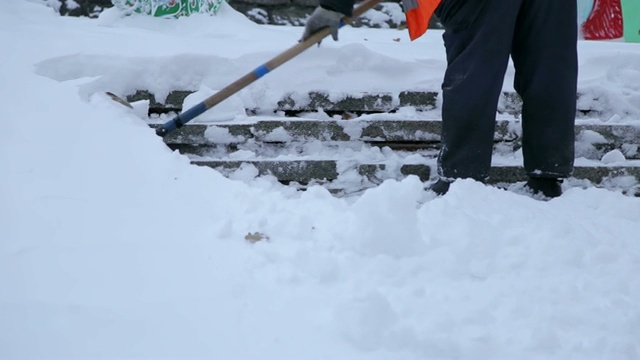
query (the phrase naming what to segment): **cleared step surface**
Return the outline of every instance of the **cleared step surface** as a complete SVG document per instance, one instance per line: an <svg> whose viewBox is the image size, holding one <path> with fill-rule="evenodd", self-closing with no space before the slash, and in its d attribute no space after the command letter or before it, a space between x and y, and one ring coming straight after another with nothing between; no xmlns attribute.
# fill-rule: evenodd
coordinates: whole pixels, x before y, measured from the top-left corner
<svg viewBox="0 0 640 360"><path fill-rule="evenodd" d="M291 182L308 183L316 180L326 182L336 180L340 173L353 169L360 175L364 176L371 180L383 180L396 177L380 174L388 169L386 164L369 164L335 160L290 160L286 161L270 160L193 160L193 164L210 167L218 170L223 173L228 174L247 164L254 166L258 169L259 175L272 175L282 182ZM428 165L416 164L405 164L400 166L399 175L415 175L426 182L431 176L431 169Z"/></svg>
<svg viewBox="0 0 640 360"><path fill-rule="evenodd" d="M372 93L349 95L336 99L323 92L289 95L265 109L246 109L249 116L245 122L197 124L197 120L172 133L163 140L168 146L192 157L192 163L214 168L229 176L242 167L252 166L259 175L271 175L285 183L339 183L347 175L357 174L364 181L375 184L387 179L398 179L414 174L425 182L435 176L435 157L440 146L441 121L437 119L414 119L419 114L438 114L430 111L439 107L439 93L434 91L406 91L398 94ZM576 139L576 159L587 159L578 161L573 176L597 184L616 178L634 179L636 183L640 182L640 162L633 159L640 159L640 121L623 124L599 122L598 100L579 93L579 104L589 104L578 109L575 131ZM521 146L521 124L518 119L522 104L518 94L504 92L501 96L498 109L505 120L496 121L494 154L501 159L512 159ZM157 99L149 91L140 91L126 98L130 101L150 100L150 113L181 112L184 99L192 91L173 91L164 99ZM489 183L512 183L526 181L527 176L521 165L492 166ZM600 162L603 155L617 149L625 157L611 164ZM370 157L360 155L377 147L385 160L371 162ZM416 109L411 119L403 118L402 112L394 113L402 107L412 107ZM319 109L331 116L332 120L318 120L312 118ZM344 149L355 152L357 156L343 156ZM411 161L405 161L412 154L418 154ZM275 113L279 116L255 116ZM503 163L513 164L513 159ZM321 154L312 153L319 149Z"/></svg>

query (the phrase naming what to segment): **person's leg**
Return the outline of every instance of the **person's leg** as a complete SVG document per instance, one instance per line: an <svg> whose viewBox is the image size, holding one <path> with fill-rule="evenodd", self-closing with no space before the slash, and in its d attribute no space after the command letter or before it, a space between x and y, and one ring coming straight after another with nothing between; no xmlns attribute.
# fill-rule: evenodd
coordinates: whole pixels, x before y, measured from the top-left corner
<svg viewBox="0 0 640 360"><path fill-rule="evenodd" d="M446 14L441 20L445 28L444 39L448 64L442 87L443 98L442 119L442 147L438 161L438 171L440 176L446 178L472 178L482 181L487 178L490 168L495 128L495 116L511 49L516 19L522 0L442 0L439 14Z"/></svg>
<svg viewBox="0 0 640 360"><path fill-rule="evenodd" d="M513 42L512 56L516 71L514 87L523 99L523 110L522 114L524 167L531 178L562 178L570 176L573 169L574 155L574 125L576 113L577 71L577 4L575 0L524 0L517 22Z"/></svg>

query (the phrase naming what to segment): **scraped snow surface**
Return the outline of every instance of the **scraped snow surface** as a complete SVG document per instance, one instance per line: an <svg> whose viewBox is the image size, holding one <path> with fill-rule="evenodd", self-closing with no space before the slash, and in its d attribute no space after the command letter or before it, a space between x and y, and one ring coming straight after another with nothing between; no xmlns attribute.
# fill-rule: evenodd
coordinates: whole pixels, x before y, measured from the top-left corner
<svg viewBox="0 0 640 360"><path fill-rule="evenodd" d="M469 181L457 181L446 196L433 199L416 177L386 182L355 197L337 198L318 185L302 192L257 175L254 168L246 167L229 179L210 169L192 166L186 157L170 151L139 116L102 95L107 90L122 94L142 87L164 95L174 88L219 89L296 42L302 28L257 26L225 5L217 17L197 16L176 21L141 17L122 18L108 10L97 20L60 17L38 1L14 0L5 2L0 17L0 97L3 111L0 145L0 358L143 358L296 359L640 359L640 199L593 187L570 187L562 197L546 202ZM335 95L365 91L438 90L445 64L440 32L434 30L413 44L398 30L346 29L341 30L341 42L325 41L238 94L234 104L269 105L291 91L329 90ZM640 50L638 44L581 42L581 90L610 97L610 110L621 122L636 123L640 116ZM269 238L253 243L245 241L246 234L258 232Z"/></svg>

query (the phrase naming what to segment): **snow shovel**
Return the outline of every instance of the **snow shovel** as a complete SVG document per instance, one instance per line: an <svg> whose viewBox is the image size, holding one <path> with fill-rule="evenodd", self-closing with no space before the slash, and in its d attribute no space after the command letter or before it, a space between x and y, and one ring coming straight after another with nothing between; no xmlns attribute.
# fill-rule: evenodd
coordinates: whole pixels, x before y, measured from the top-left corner
<svg viewBox="0 0 640 360"><path fill-rule="evenodd" d="M177 129L244 88L284 63L290 60L323 39L330 34L330 27L322 29L315 33L305 41L298 43L242 77L208 98L176 116L156 129L156 134L162 137ZM382 0L366 0L354 9L353 14L354 17L361 15L366 11L378 4ZM341 22L341 26L350 21L350 18L344 17Z"/></svg>

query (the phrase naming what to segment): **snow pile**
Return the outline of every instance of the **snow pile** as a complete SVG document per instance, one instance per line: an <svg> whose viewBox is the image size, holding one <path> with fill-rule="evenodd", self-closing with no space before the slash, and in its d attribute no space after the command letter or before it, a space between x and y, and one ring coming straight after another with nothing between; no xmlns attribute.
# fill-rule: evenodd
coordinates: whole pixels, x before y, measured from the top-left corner
<svg viewBox="0 0 640 360"><path fill-rule="evenodd" d="M0 57L0 97L4 103L0 139L0 358L40 358L155 357L249 359L315 358L332 359L423 359L484 358L565 359L569 358L614 359L640 357L637 335L640 331L640 200L601 189L569 189L563 197L545 203L470 181L456 182L447 196L433 200L416 177L387 182L354 198L337 198L319 186L300 193L265 176L244 182L225 178L213 170L191 166L188 159L169 150L141 118L96 92L117 83L116 75L101 84L112 65L109 61L81 61L82 56L105 56L123 67L140 54L176 59L195 55L188 45L203 40L198 37L157 49L170 31L157 28L193 25L188 21L156 23L125 19L131 26L98 27L90 20L53 17L50 10L30 2L14 1L0 15L0 39L9 55ZM262 31L293 39L293 30L230 25L214 31L214 25L202 32L215 44L227 44L227 49L249 48L257 41L237 46L238 37L262 37ZM326 48L325 60L348 49L359 49L364 84L376 77L358 45L338 44ZM44 61L68 59L43 72L63 74L56 80L42 76ZM311 55L298 61L297 70L320 67ZM277 79L252 88L249 93L277 88ZM123 70L121 82L149 81ZM257 232L269 237L251 244L244 237ZM320 68L294 81L315 81ZM241 178L256 176L248 167Z"/></svg>
<svg viewBox="0 0 640 360"><path fill-rule="evenodd" d="M581 54L585 59L581 64L582 81L580 83L580 90L584 95L579 100L579 108L596 110L601 112L608 118L612 116L612 120L619 119L631 119L636 120L640 119L640 52L628 53L620 52L620 48L611 43L605 43L595 49L585 49ZM631 48L638 48L638 44L627 44ZM598 55L593 56L594 52Z"/></svg>

